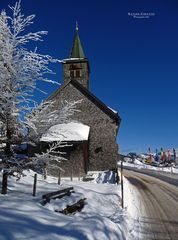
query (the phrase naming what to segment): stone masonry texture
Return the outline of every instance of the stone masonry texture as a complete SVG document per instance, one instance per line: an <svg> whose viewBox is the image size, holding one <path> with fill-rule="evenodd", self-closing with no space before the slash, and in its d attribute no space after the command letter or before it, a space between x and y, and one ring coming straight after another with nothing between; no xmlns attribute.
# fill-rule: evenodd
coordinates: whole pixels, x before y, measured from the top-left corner
<svg viewBox="0 0 178 240"><path fill-rule="evenodd" d="M82 93L77 89L69 82L61 91L59 91L54 95L55 103L54 109L61 108L62 104L63 104L64 100L69 101L75 101L83 99L81 103L77 104L77 108L79 111L74 113L70 120L71 121L77 121L89 126L90 126L90 131L88 143L88 163L87 170L93 171L100 170L105 170L109 169L116 168L116 164L118 157L118 147L116 141L116 136L118 127L114 121L106 114L101 110L93 103ZM83 156L80 149L74 151L71 155L69 162L63 163L63 167L65 168L66 173L65 175L70 174L68 163L72 164L72 161L75 161L75 166L80 166L83 170ZM76 175L78 170L74 170L74 175ZM68 168L68 173L66 172ZM79 167L75 167L76 169Z"/></svg>

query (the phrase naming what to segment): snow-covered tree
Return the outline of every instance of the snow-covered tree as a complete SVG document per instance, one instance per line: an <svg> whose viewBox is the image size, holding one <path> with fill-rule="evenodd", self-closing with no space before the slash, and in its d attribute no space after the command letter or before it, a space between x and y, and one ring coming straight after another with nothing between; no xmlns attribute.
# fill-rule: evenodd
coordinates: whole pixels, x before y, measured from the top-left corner
<svg viewBox="0 0 178 240"><path fill-rule="evenodd" d="M24 115L31 110L31 103L33 103L33 96L34 92L37 88L37 81L41 81L55 83L51 80L47 78L48 74L52 74L53 72L49 67L49 63L58 61L47 55L38 54L36 47L33 51L28 49L26 46L27 43L33 41L42 41L42 37L48 33L46 31L32 32L27 33L27 27L33 23L35 15L31 15L26 17L21 13L21 1L19 1L12 7L10 7L12 14L8 16L4 9L0 14L0 123L1 133L3 133L3 142L6 144L4 156L1 157L5 163L8 159L12 158L13 153L11 149L11 145L20 141L23 135L24 123ZM3 184L2 193L6 194L7 188L7 171L3 175Z"/></svg>
<svg viewBox="0 0 178 240"><path fill-rule="evenodd" d="M6 12L2 11L0 15L0 89L0 120L3 124L6 131L7 152L11 153L9 146L14 133L17 135L16 129L21 130L20 127L24 113L30 110L29 106L33 100L32 98L34 90L36 90L37 81L53 82L46 77L46 74L53 73L49 68L49 63L57 61L48 55L44 55L37 53L37 49L30 51L24 45L30 41L42 41L42 36L47 34L46 30L34 33L26 33L26 27L33 23L35 15L31 15L27 17L21 14L21 5L19 0L14 7L10 7L12 11L12 16L7 16Z"/></svg>
<svg viewBox="0 0 178 240"><path fill-rule="evenodd" d="M53 167L51 163L58 162L65 159L62 156L62 152L59 151L59 147L63 146L67 143L57 142L50 144L46 152L34 156L36 157L19 159L19 157L13 150L11 146L21 142L23 140L29 141L25 135L25 128L31 129L28 137L33 144L38 144L43 133L44 133L52 126L62 123L68 122L71 115L77 110L76 105L82 101L64 102L61 109L54 110L53 106L55 105L55 101L46 101L37 106L33 99L34 91L37 90L37 82L42 81L51 83L55 83L55 82L47 78L48 74L53 74L53 71L48 67L51 62L58 62L59 60L54 59L48 55L43 55L38 53L36 48L32 51L27 48L26 44L31 41L42 41L42 36L47 34L46 30L28 34L26 28L33 23L34 15L26 17L21 13L21 1L19 0L14 7L9 7L12 11L11 17L7 15L6 11L3 10L0 15L0 139L0 144L5 145L5 150L3 153L1 147L0 151L1 157L4 168L12 170L13 169L20 174L22 174L23 169L27 169L33 166L42 166L49 165ZM4 171L2 185L2 193L6 195L7 189L7 183L8 171Z"/></svg>

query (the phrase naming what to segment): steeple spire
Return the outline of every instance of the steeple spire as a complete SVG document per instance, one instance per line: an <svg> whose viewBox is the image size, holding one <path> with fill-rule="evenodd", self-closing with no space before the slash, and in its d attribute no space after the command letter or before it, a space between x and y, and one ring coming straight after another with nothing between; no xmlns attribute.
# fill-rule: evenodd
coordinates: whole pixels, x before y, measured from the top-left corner
<svg viewBox="0 0 178 240"><path fill-rule="evenodd" d="M87 58L85 56L81 43L78 32L79 28L78 27L78 22L76 22L75 33L75 35L73 43L71 52L69 58L63 60L63 67L64 79L64 83L66 83L71 80L74 80L81 84L84 88L89 89L89 79L90 71L89 62Z"/></svg>
<svg viewBox="0 0 178 240"><path fill-rule="evenodd" d="M78 31L78 22L76 22L76 31L73 43L72 49L70 54L70 58L85 58L85 56L82 46L79 36Z"/></svg>

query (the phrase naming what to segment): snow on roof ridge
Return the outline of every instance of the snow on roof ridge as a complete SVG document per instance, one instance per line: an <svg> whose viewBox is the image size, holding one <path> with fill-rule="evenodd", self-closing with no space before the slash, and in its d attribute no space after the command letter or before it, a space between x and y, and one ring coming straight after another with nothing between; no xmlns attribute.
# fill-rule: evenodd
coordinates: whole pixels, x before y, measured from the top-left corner
<svg viewBox="0 0 178 240"><path fill-rule="evenodd" d="M110 110L116 114L117 113L119 113L117 111L108 106L107 106Z"/></svg>
<svg viewBox="0 0 178 240"><path fill-rule="evenodd" d="M75 60L83 60L87 58L65 58L67 59L62 59L62 62L65 63L67 61L69 61L72 60L70 61Z"/></svg>

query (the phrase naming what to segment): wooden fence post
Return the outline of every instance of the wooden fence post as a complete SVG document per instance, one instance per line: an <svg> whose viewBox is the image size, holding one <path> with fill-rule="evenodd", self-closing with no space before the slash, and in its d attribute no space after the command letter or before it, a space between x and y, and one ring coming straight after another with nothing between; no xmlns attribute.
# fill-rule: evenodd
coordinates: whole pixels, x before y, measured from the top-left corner
<svg viewBox="0 0 178 240"><path fill-rule="evenodd" d="M73 181L73 167L72 165L71 172L71 181Z"/></svg>
<svg viewBox="0 0 178 240"><path fill-rule="evenodd" d="M45 181L47 178L47 170L46 165L43 169L44 179Z"/></svg>
<svg viewBox="0 0 178 240"><path fill-rule="evenodd" d="M123 161L121 158L121 205L123 209L124 207L124 195L123 182Z"/></svg>
<svg viewBox="0 0 178 240"><path fill-rule="evenodd" d="M115 172L115 180L117 185L118 185L120 180L119 177L118 171L118 167L116 167Z"/></svg>
<svg viewBox="0 0 178 240"><path fill-rule="evenodd" d="M2 187L1 194L7 194L7 186L8 176L8 172L5 170L3 170L2 181Z"/></svg>
<svg viewBox="0 0 178 240"><path fill-rule="evenodd" d="M78 181L80 181L80 169L79 167L78 177Z"/></svg>
<svg viewBox="0 0 178 240"><path fill-rule="evenodd" d="M36 192L37 178L37 174L35 172L34 179L33 192L33 196L36 196Z"/></svg>
<svg viewBox="0 0 178 240"><path fill-rule="evenodd" d="M58 185L60 185L61 181L61 170L59 168L58 177Z"/></svg>

